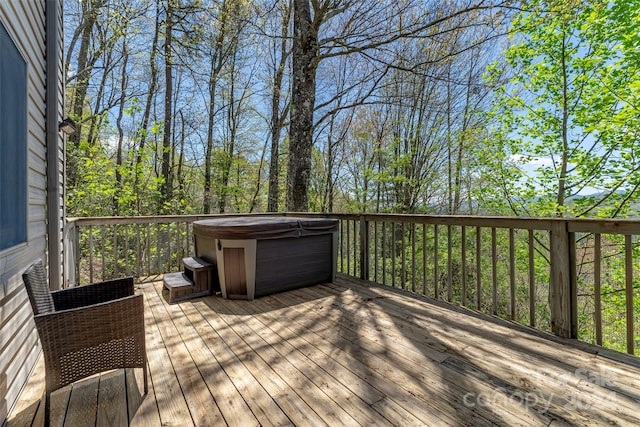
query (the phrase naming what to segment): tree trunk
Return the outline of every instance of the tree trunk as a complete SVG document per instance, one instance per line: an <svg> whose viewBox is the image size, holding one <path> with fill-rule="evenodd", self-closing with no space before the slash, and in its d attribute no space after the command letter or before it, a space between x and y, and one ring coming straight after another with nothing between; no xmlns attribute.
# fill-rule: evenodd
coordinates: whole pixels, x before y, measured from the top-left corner
<svg viewBox="0 0 640 427"><path fill-rule="evenodd" d="M164 50L165 58L165 72L166 88L164 106L164 126L161 174L164 179L162 186L162 197L163 205L162 209L165 210L165 204L171 201L172 195L172 185L171 156L172 152L171 145L172 115L173 79L172 75L173 71L172 44L173 18L173 0L167 0L166 21L165 27L166 29Z"/></svg>
<svg viewBox="0 0 640 427"><path fill-rule="evenodd" d="M128 53L125 36L123 39L123 61L121 77L121 83L120 90L121 92L117 118L116 123L118 131L118 143L117 147L115 171L116 189L121 190L123 186L122 168L123 164L123 156L124 130L122 125L122 121L124 114L124 107L126 100L127 74ZM115 215L119 215L119 200L120 192L121 191L117 191L113 198L114 212Z"/></svg>
<svg viewBox="0 0 640 427"><path fill-rule="evenodd" d="M287 47L287 41L289 33L289 23L291 10L290 6L286 6L282 19L282 28L280 44L280 60L278 66L275 71L273 87L271 111L271 143L269 173L268 203L267 212L277 212L279 208L280 191L279 186L279 146L281 133L286 117L286 111L281 111L280 107L282 86L287 58L289 54Z"/></svg>
<svg viewBox="0 0 640 427"><path fill-rule="evenodd" d="M278 104L276 104L276 98L279 98L279 87L276 91L275 87L272 102L272 114L271 137L271 147L270 152L269 175L268 200L267 212L278 212L278 204L280 195L279 190L279 146L281 130L281 126L274 121L274 114L278 114Z"/></svg>
<svg viewBox="0 0 640 427"><path fill-rule="evenodd" d="M238 124L236 112L241 107L236 105L235 94L235 56L234 58L230 73L229 105L227 109L227 127L229 134L229 139L225 146L221 170L221 179L219 184L218 207L218 212L223 214L226 210L231 169L235 152L235 146Z"/></svg>
<svg viewBox="0 0 640 427"><path fill-rule="evenodd" d="M98 120L98 116L101 112L103 108L102 101L103 103L104 92L107 87L107 78L111 75L107 71L111 66L113 50L109 48L105 53L104 61L105 65L100 84L95 100L93 115L90 121L90 125L87 137L88 144L91 148L95 145L99 127Z"/></svg>
<svg viewBox="0 0 640 427"><path fill-rule="evenodd" d="M216 81L214 74L214 67L215 59L212 59L211 70L211 74L209 84L209 105L208 122L207 139L205 157L205 170L203 194L203 214L209 214L211 210L211 192L212 170L211 165L213 149L213 136L215 113L215 103Z"/></svg>
<svg viewBox="0 0 640 427"><path fill-rule="evenodd" d="M140 196L139 185L139 181L141 173L141 164L144 157L144 153L148 132L148 128L151 114L151 110L156 93L157 78L156 55L160 30L160 5L156 4L155 28L149 59L150 75L149 91L147 97L139 131L139 136L140 140L135 162L135 181L136 197ZM138 197L137 205L140 212L140 201Z"/></svg>
<svg viewBox="0 0 640 427"><path fill-rule="evenodd" d="M183 173L184 154L185 138L185 123L183 114L182 109L178 110L178 115L180 116L181 130L180 147L179 152L179 156L177 166L177 170L176 179L177 179L181 197L184 192L185 189Z"/></svg>
<svg viewBox="0 0 640 427"><path fill-rule="evenodd" d="M330 127L331 130L328 137L327 152L327 169L326 176L327 174L326 187L326 211L330 213L334 212L333 211L334 195L334 182L333 178L334 170L334 142L332 137L333 127L333 117L332 119Z"/></svg>
<svg viewBox="0 0 640 427"><path fill-rule="evenodd" d="M313 115L315 103L315 84L318 56L318 40L317 29L313 28L309 0L294 0L293 69L292 93L291 98L289 160L287 182L287 210L292 211L308 211L308 190L311 166L311 157L313 141Z"/></svg>
<svg viewBox="0 0 640 427"><path fill-rule="evenodd" d="M75 133L69 136L69 143L73 146L78 146L81 136L81 128L84 103L87 92L93 64L89 57L89 51L91 44L92 33L98 16L98 10L102 5L102 0L82 0L83 21L77 64L77 75L74 95L71 108L73 116L77 123L78 129Z"/></svg>
<svg viewBox="0 0 640 427"><path fill-rule="evenodd" d="M564 217L564 212L563 207L565 203L566 182L569 150L568 137L569 107L568 102L568 73L566 63L566 51L567 37L566 34L562 41L561 59L562 63L562 119L561 123L562 141L561 168L558 183L558 188L556 214L557 217Z"/></svg>
<svg viewBox="0 0 640 427"><path fill-rule="evenodd" d="M205 172L203 194L203 213L207 214L211 213L212 201L211 187L213 177L211 164L213 151L214 138L213 138L215 115L216 89L218 78L224 64L225 55L223 49L225 40L227 33L227 24L229 15L228 8L228 1L224 0L222 6L220 28L219 32L215 40L215 45L211 54L211 65L208 85L209 93L207 141L206 143L205 162Z"/></svg>

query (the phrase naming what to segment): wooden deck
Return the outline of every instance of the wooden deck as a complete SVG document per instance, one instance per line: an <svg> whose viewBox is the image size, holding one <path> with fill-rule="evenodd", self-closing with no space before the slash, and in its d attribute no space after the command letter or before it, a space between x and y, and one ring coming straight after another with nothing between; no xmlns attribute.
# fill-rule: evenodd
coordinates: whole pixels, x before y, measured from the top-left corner
<svg viewBox="0 0 640 427"><path fill-rule="evenodd" d="M161 281L138 286L145 297L148 353L150 366L150 392L142 397L142 370L116 370L85 380L54 393L52 400L52 425L111 425L162 426L353 425L440 426L531 425L640 425L640 363L633 357L597 351L595 347L551 337L508 323L342 276L333 284L321 285L265 297L249 302L206 297L169 305L161 296ZM9 426L42 425L42 367L38 368L8 421Z"/></svg>

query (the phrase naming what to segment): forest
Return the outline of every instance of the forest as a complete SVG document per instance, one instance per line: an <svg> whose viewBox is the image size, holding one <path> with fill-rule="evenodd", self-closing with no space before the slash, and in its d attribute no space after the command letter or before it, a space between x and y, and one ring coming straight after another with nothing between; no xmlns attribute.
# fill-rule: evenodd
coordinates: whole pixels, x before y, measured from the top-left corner
<svg viewBox="0 0 640 427"><path fill-rule="evenodd" d="M527 2L482 0L64 0L66 112L78 125L78 132L67 137L67 216L72 217L185 215L216 213L313 212L352 214L379 213L574 218L637 218L640 203L640 0L532 0ZM382 282L455 302L526 324L528 312L540 328L549 330L550 234L520 230L448 228L438 241L438 226L393 224L386 230L372 223L375 245L388 250L370 260L370 278L381 272ZM640 322L633 322L640 310L640 270L625 264L625 256L640 259L640 243L620 235L576 234L576 272L579 338L622 351L629 348L628 329L640 340ZM93 274L90 247L102 247L102 276L126 270L133 248L140 248L140 227L101 228L85 230L79 236L88 274ZM143 264L176 257L159 237L176 233L187 248L188 234L176 224L158 226L157 236L146 234ZM355 269L357 238L354 224L351 246L348 238L339 258L340 271ZM477 291L464 285L477 282ZM412 264L413 275L404 274Z"/></svg>
<svg viewBox="0 0 640 427"><path fill-rule="evenodd" d="M571 217L636 217L640 182L639 140L640 104L640 2L636 0L553 1L425 0L68 0L64 1L66 113L78 123L79 131L67 139L67 210L69 216L106 216L283 211L460 214Z"/></svg>

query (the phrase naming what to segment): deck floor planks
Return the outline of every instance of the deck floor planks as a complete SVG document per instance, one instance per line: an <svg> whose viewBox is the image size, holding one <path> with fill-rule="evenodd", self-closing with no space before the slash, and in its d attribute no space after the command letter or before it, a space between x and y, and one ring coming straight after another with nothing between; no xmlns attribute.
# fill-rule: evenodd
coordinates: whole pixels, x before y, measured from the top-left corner
<svg viewBox="0 0 640 427"><path fill-rule="evenodd" d="M137 427L157 426L161 425L154 387L150 372L148 374L148 393L144 396L144 382L142 369L126 369L127 398L128 404L128 416L130 426ZM147 331L151 328L146 327Z"/></svg>
<svg viewBox="0 0 640 427"><path fill-rule="evenodd" d="M393 382L403 387L409 387L410 383L415 383L414 387L407 390L416 393L426 401L433 401L444 417L452 413L466 414L475 419L475 424L480 424L482 417L494 422L508 422L514 424L527 425L531 416L518 405L505 398L504 405L491 412L483 411L477 411L464 405L463 397L469 389L464 387L474 387L470 390L479 389L486 393L493 393L494 390L482 383L474 384L473 379L462 376L440 364L446 357L441 360L435 361L420 355L414 348L399 345L393 353L384 357L393 363L391 369L395 366L397 370L402 371L402 376ZM337 323L341 326L345 326L350 329L351 335L356 337L354 342L366 349L366 339L357 338L364 323L372 317L367 315L360 323L357 318L341 316ZM367 334L368 340L377 335L383 349L390 347L389 341L393 342L393 346L402 341L396 334L392 341L384 337L387 329L378 324L374 335ZM340 313L345 313L347 305L341 302ZM300 291L313 291L312 287ZM327 315L326 318L331 319L333 315ZM447 399L438 398L447 395ZM326 328L333 328L329 323Z"/></svg>
<svg viewBox="0 0 640 427"><path fill-rule="evenodd" d="M149 303L162 340L166 348L170 348L169 362L173 367L174 372L194 423L197 426L212 425L220 425L225 423L224 418L208 389L189 350L184 343L181 335L172 318L163 303L163 299L156 293L156 286L152 287L145 287L145 296Z"/></svg>
<svg viewBox="0 0 640 427"><path fill-rule="evenodd" d="M293 424L315 426L328 425L299 395L282 380L277 372L267 363L253 351L249 351L244 341L230 326L227 321L233 322L233 316L221 316L215 311L210 308L211 299L205 299L194 304L220 336L232 352L247 368L253 376L277 403Z"/></svg>
<svg viewBox="0 0 640 427"><path fill-rule="evenodd" d="M154 340L153 329L150 324L153 318L145 301L145 338L148 362L147 372L148 388L148 393L144 396L144 370L138 369L126 369L128 411L129 425L136 427L141 427L161 425L160 415L158 409L158 397L154 388L154 383L151 370L150 345ZM144 285L136 285L136 292L144 293Z"/></svg>
<svg viewBox="0 0 640 427"><path fill-rule="evenodd" d="M469 340L461 340L461 335L456 333L457 329L449 329L450 338L444 338L443 328L434 328L432 333L446 343L447 347L458 350L468 358L475 352L477 356L473 359L473 363L476 367L483 366L486 370L504 374L502 362L506 354L512 360L522 362L515 364L509 364L518 368L525 368L521 376L512 376L510 384L517 384L519 388L512 393L534 397L553 397L552 406L556 411L551 416L570 419L582 425L593 425L599 423L613 423L624 422L618 416L606 418L600 414L595 414L588 418L581 415L579 411L568 410L565 406L575 403L575 399L567 395L567 384L578 389L592 385L588 382L582 381L580 377L572 375L574 371L558 359L549 359L545 357L532 359L531 354L534 350L528 352L528 358L520 352L512 351L507 347L496 345L495 341L499 341L503 338L497 335L501 332L507 332L509 336L518 338L519 334L509 329L502 331L498 328L494 329L494 341L482 334L468 334ZM615 403L611 401L608 390L604 395L600 395L595 391L591 391L593 399L585 403L597 403L613 405L607 413L626 412L620 408L625 406L627 411L633 410L633 403L621 396ZM373 306L371 310L379 311L375 314L393 313L398 307L391 307L392 303L387 300L378 303L386 306L382 309L376 310ZM408 320L404 319L408 324L429 327L427 323L422 323L416 319ZM542 387L536 389L522 390L522 383L534 384ZM543 377L540 372L550 372L559 380L555 380ZM404 317L405 313L397 311L398 317ZM491 381L485 376L483 381ZM505 374L500 377L505 380ZM496 349L495 353L490 351Z"/></svg>
<svg viewBox="0 0 640 427"><path fill-rule="evenodd" d="M52 393L50 406L50 426L61 426L66 425L66 417L70 407L70 401L72 388L72 384L65 387ZM36 421L34 425L40 426L44 425L44 405L41 404L36 415Z"/></svg>
<svg viewBox="0 0 640 427"><path fill-rule="evenodd" d="M511 348L515 346L528 350L518 355L530 356L531 353L557 360L560 355L576 364L577 369L582 368L594 371L604 368L616 377L618 381L636 391L640 388L640 379L637 374L637 369L640 364L640 360L634 357L593 346L573 340L567 341L544 332L522 325L513 324L487 315L476 313L466 309L447 306L440 302L426 299L429 309L425 311L425 298L396 292L383 286L361 281L342 275L339 282L327 285L327 288L342 291L350 285L357 286L359 294L375 297L381 297L380 304L392 310L397 307L385 306L384 299L396 300L415 310L416 319L436 322L445 327L436 329L438 331L451 331L454 336L466 335L474 339L488 341L493 345L507 344ZM449 316L453 313L469 314L460 316ZM455 317L454 329L451 323L452 317ZM631 365L617 359L631 361ZM478 331L486 332L478 335ZM558 352L558 346L563 349ZM553 341L557 345L550 345Z"/></svg>
<svg viewBox="0 0 640 427"><path fill-rule="evenodd" d="M98 400L96 427L122 426L128 424L127 394L125 372L124 370L115 370L101 374L99 379Z"/></svg>
<svg viewBox="0 0 640 427"><path fill-rule="evenodd" d="M373 375L378 379L381 390L401 398L407 409L411 411L429 425L438 424L445 424L453 425L457 423L454 415L458 410L462 413L469 412L469 408L450 407L451 402L446 403L447 408L438 407L437 403L442 400L432 386L437 386L420 372L426 365L433 362L426 358L409 368L405 364L404 355L389 354L385 347L361 332L356 325L350 329L344 325L350 321L343 319L333 322L332 304L327 304L325 311L320 312L316 309L304 308L303 299L295 299L296 292L286 295L287 301L293 310L299 313L295 319L282 314L289 322L299 322L302 327L314 332L319 336L328 340L333 347L342 349L334 357L342 359L345 354L349 354L363 362L364 371L362 375ZM482 425L488 422L480 417L476 417L476 425ZM418 396L418 403L406 399L407 396ZM311 310L315 310L314 317L307 316ZM273 295L274 299L286 297L281 295ZM419 407L423 407L420 412Z"/></svg>
<svg viewBox="0 0 640 427"><path fill-rule="evenodd" d="M533 398L527 404L540 411L546 411L546 400L542 402L537 401L537 398L542 396L527 390L523 390L521 386L524 379L531 377L534 371L527 371L523 377L514 377L508 378L514 381L506 381L503 375L500 380L492 376L486 374L477 366L469 360L462 362L460 358L468 359L470 346L465 344L463 340L459 340L449 344L444 348L455 349L459 346L459 350L460 356L456 357L454 353L449 350L450 356L444 361L443 367L451 368L462 373L466 379L475 377L481 380L481 384L493 384L497 388L501 388L515 396L525 396ZM389 327L388 323L395 324L405 321L402 319L384 319L388 312L392 311L389 307L384 310L378 310L374 305L369 305L369 309L377 318L379 323ZM483 364L490 371L500 370L504 354L496 355L495 361L487 357L487 348L484 348L481 356L476 361L490 361ZM585 419L580 419L579 415L574 412L562 411L562 407L559 406L560 412L565 412L565 416L569 415L578 417L578 421L584 424L592 421ZM409 335L414 329L411 322L407 322L401 328ZM349 304L359 304L361 301L355 300L350 302L344 301L343 308L347 308ZM478 390L477 393L487 392L486 388L483 390ZM424 325L424 329L429 328L429 325ZM474 372L478 375L469 375ZM368 303L374 300L367 300ZM557 392L564 392L562 389ZM472 366L471 370L468 366ZM555 414L552 416L559 416Z"/></svg>
<svg viewBox="0 0 640 427"><path fill-rule="evenodd" d="M41 353L30 377L34 379L31 387L26 387L13 409L16 416L7 420L6 427L15 427L31 425L36 417L41 403L41 399L44 395L45 386L44 373L45 375L44 358Z"/></svg>
<svg viewBox="0 0 640 427"><path fill-rule="evenodd" d="M231 412L230 417L225 416L226 421L236 412L241 410L241 399L245 407L247 402L252 402L248 410L253 413L256 419L264 425L288 425L292 423L269 394L253 376L251 372L240 360L211 326L199 311L191 304L183 304L181 308L188 319L193 325L205 346L211 351L212 357L211 365L221 368L214 372L211 382L215 384L214 397L217 401L221 401L221 409L224 413ZM229 423L236 423L232 418Z"/></svg>
<svg viewBox="0 0 640 427"><path fill-rule="evenodd" d="M371 369L385 381L389 381L396 387L401 387L408 393L418 397L429 410L429 414L437 414L441 421L450 425L456 425L461 414L468 419L472 419L475 425L483 425L489 422L500 423L507 423L511 425L528 425L531 419L525 417L517 406L505 399L505 406L511 406L512 412L501 406L492 411L480 411L464 405L463 398L467 390L460 384L469 385L469 379L463 378L458 382L449 378L442 378L442 369L438 362L431 360L427 357L420 358L406 349L403 353L400 346L397 351L387 352L388 347L397 345L380 339L384 344L380 344L369 334L362 334L361 326L352 319L345 319L331 310L335 305L329 304L329 311L315 314L321 319L313 318L313 323L307 326L322 336L327 336L329 330L340 330L340 337L349 341L350 351L354 352ZM307 289L291 292L287 297L295 298L296 293L304 293ZM302 310L299 304L295 304L293 310ZM429 419L423 419L427 423L434 423ZM489 388L486 392L494 392ZM455 374L449 371L450 376Z"/></svg>
<svg viewBox="0 0 640 427"><path fill-rule="evenodd" d="M640 425L640 365L635 358L616 356L595 347L551 336L484 315L478 315L409 294L339 275L335 283L305 288L248 301L222 300L218 295L168 305L162 298L160 281L137 286L145 296L145 315L149 363L149 395L142 396L142 369L115 370L76 383L54 393L52 400L52 425L72 425L101 424L118 425L131 416L131 426L193 425L193 420L204 420L203 407L217 404L222 414L219 425L233 424L233 417L262 425L333 425L337 424L424 425L536 425L545 426L617 424ZM21 397L18 417L8 419L7 425L42 425L43 406L39 402L45 382L32 381L39 390L27 388ZM540 396L555 396L547 412L538 405L519 405L514 395L527 392ZM465 393L480 393L501 397L482 408L463 403ZM568 406L576 396L584 406L575 409ZM602 384L587 374L603 375Z"/></svg>
<svg viewBox="0 0 640 427"><path fill-rule="evenodd" d="M326 394L333 402L330 406L339 406L351 416L359 425L379 425L382 420L372 417L369 405L360 396L360 390L355 391L337 379L331 371L323 368L322 363L318 363L305 354L311 345L301 342L296 347L288 340L281 337L277 332L284 327L280 323L271 319L266 319L266 324L261 320L263 316L251 309L251 304L233 301L230 305L235 309L250 316L247 325L278 353L280 357L285 358L298 368L300 372ZM382 425L390 425L387 421Z"/></svg>
<svg viewBox="0 0 640 427"><path fill-rule="evenodd" d="M250 327L251 317L247 315L239 316L228 308L234 303L231 299L223 304L219 304L220 300L214 298L211 302L213 307L224 316L229 315L236 318L240 317L243 321L228 324L244 341L250 348L270 366L291 389L302 393L301 397L309 406L313 405L314 411L329 425L338 425L347 426L360 424L340 405L336 405L326 393L322 386L313 382L299 367L296 359L289 360L290 354L281 355L277 349L267 341L269 334L259 330L255 330Z"/></svg>
<svg viewBox="0 0 640 427"><path fill-rule="evenodd" d="M193 426L190 410L184 397L170 358L169 353L162 338L152 311L152 305L159 303L153 301L149 293L145 291L145 327L148 333L146 337L147 355L151 377L153 381L158 411L162 425L174 426Z"/></svg>
<svg viewBox="0 0 640 427"><path fill-rule="evenodd" d="M429 405L399 387L378 374L377 370L382 369L383 361L374 369L363 362L362 354L354 354L338 347L335 342L341 341L339 334L329 330L323 329L326 334L321 335L315 332L309 326L308 321L315 321L315 317L311 319L303 314L289 318L291 309L288 305L280 310L271 311L271 316L280 317L280 321L292 327L297 326L299 330L305 330L304 334L294 331L290 333L309 342L320 353L319 357L329 361L333 364L340 366L344 370L348 370L350 374L369 384L371 389L377 390L387 396L383 399L372 402L372 406L391 397L402 402L414 413L422 417L421 424L436 425L444 425L446 421L436 416L436 411L428 410ZM269 306L282 305L273 297L265 297ZM403 410L396 410L390 417L398 421L398 416ZM403 419L412 422L418 418L410 414ZM283 339L292 340L291 335L282 335ZM394 368L388 368L389 375L393 376ZM388 419L386 412L380 413ZM386 407L382 403L379 408ZM409 413L405 409L405 415ZM375 395L379 395L376 390Z"/></svg>
<svg viewBox="0 0 640 427"><path fill-rule="evenodd" d="M513 396L526 396L532 398L529 402L529 405L538 410L548 412L551 417L558 417L562 419L566 417L582 425L594 425L598 423L618 423L624 421L617 417L589 419L581 416L579 412L567 410L564 405L570 405L576 402L573 398L568 397L569 400L562 400L561 397L566 394L566 389L561 386L556 392L548 395L547 398L553 396L553 400L551 403L551 409L557 410L549 412L546 401L536 402L538 397L544 397L542 394L532 393L530 391L522 390L517 382L515 387L481 371L474 366L472 369L466 369L461 371L467 378L476 377L480 377L482 382L493 383L498 387L504 388L510 392ZM625 401L619 398L617 404L611 405L610 412L628 413L634 409L628 406L624 410L619 406L620 400ZM603 396L596 397L594 401L585 403L605 403L612 401L606 392ZM495 371L500 369L504 354L488 369ZM376 315L384 317L386 312L391 311L388 306L385 310L377 312ZM538 381L535 371L531 370L528 376L536 378L535 382ZM481 376L469 374L474 372L480 372ZM594 385L589 382L584 382L587 387ZM387 303L392 304L391 299L386 299ZM468 363L464 363L467 367L471 365ZM526 361L523 361L523 365L527 365ZM454 364L457 368L460 364ZM594 391L594 397L598 393ZM480 358L477 360L484 360L484 358ZM597 399L603 399L601 402Z"/></svg>
<svg viewBox="0 0 640 427"><path fill-rule="evenodd" d="M333 348L318 341L308 330L292 329L294 325L289 322L282 322L282 315L278 316L278 311L270 312L269 305L257 299L254 304L257 309L253 311L256 317L268 319L279 327L275 330L268 326L278 337L297 349L335 379L347 387L367 404L371 405L385 398L385 394L377 389L370 383L356 375L352 371L335 360L336 352L331 350L323 352L322 348ZM347 365L359 362L351 357Z"/></svg>
<svg viewBox="0 0 640 427"><path fill-rule="evenodd" d="M99 381L99 375L86 380L72 384L71 393L65 418L64 425L68 427L84 427L96 424Z"/></svg>
<svg viewBox="0 0 640 427"><path fill-rule="evenodd" d="M199 372L203 381L195 380L196 384L204 384L212 397L202 400L202 408L205 412L210 411L216 415L216 419L196 421L196 425L220 425L224 423L231 426L242 426L251 427L259 424L244 399L225 375L222 367L217 362L210 350L178 304L168 304L160 293L153 298L161 302L175 327L170 333L174 333L180 336L184 345L184 349L193 360L193 366L189 367L183 365L182 369L187 369L195 372ZM185 387L192 389L199 396L206 395L206 390L202 389L198 392L197 388L186 383ZM196 319L197 323L203 322L203 319ZM147 289L159 289L150 287Z"/></svg>
<svg viewBox="0 0 640 427"><path fill-rule="evenodd" d="M540 346L529 346L526 353L514 350L508 345L497 345L508 336L507 343L528 338L524 333L499 325L491 329L492 335L483 331L491 322L483 322L478 325L483 329L482 333L459 332L462 328L459 324L454 328L434 328L432 333L444 342L449 348L456 349L469 357L474 354L473 363L484 366L486 370L498 372L505 378L502 361L506 355L511 360L519 363L510 363L509 367L519 369L522 375L515 375L510 378L517 384L526 383L533 385L533 389L525 390L537 396L553 396L552 406L559 412L554 415L562 418L567 417L584 425L596 423L622 423L631 421L626 415L638 408L637 400L625 394L635 395L633 391L603 384L607 381L606 369L602 378L591 378L592 374L597 374L602 367L588 364L592 356L582 351L576 350L567 345L562 345L567 351L558 351L552 358L545 349L542 355L537 354ZM389 302L392 298L375 302L384 307L377 310L379 315L386 313L394 313L408 324L429 327L429 322L416 318L406 319L406 314ZM567 410L566 406L570 406L576 403L584 405L589 404L609 407L605 415L594 414L588 419L582 416L579 411ZM586 392L588 399L580 401L578 396L567 395L567 386ZM374 290L373 296L385 291L373 287L361 290L366 295L368 290ZM414 304L410 297L399 295L398 299ZM544 345L543 338L538 337L534 342ZM611 392L622 391L612 400ZM606 367L619 365L618 362L611 361ZM436 314L441 317L449 313L445 312ZM547 340L545 348L550 346ZM469 320L466 315L462 320ZM606 386L597 390L600 385ZM636 397L639 390L635 389ZM467 340L460 340L466 336Z"/></svg>

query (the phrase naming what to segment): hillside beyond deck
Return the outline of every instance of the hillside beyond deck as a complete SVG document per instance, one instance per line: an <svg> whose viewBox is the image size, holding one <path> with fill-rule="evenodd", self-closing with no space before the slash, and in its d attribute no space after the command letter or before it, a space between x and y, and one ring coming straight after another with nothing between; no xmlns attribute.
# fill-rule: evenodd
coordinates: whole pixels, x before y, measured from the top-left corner
<svg viewBox="0 0 640 427"><path fill-rule="evenodd" d="M248 301L223 300L220 296L193 299L170 305L161 296L162 281L140 285L137 290L145 295L147 344L150 367L150 394L142 396L141 370L116 370L79 382L53 394L51 425L121 425L152 426L169 425L234 426L281 425L429 425L511 425L640 425L640 364L636 358L621 354L618 361L597 353L597 348L552 337L485 316L476 315L400 291L373 285L340 275L334 284L315 286ZM43 367L37 369L8 420L8 426L42 425Z"/></svg>

